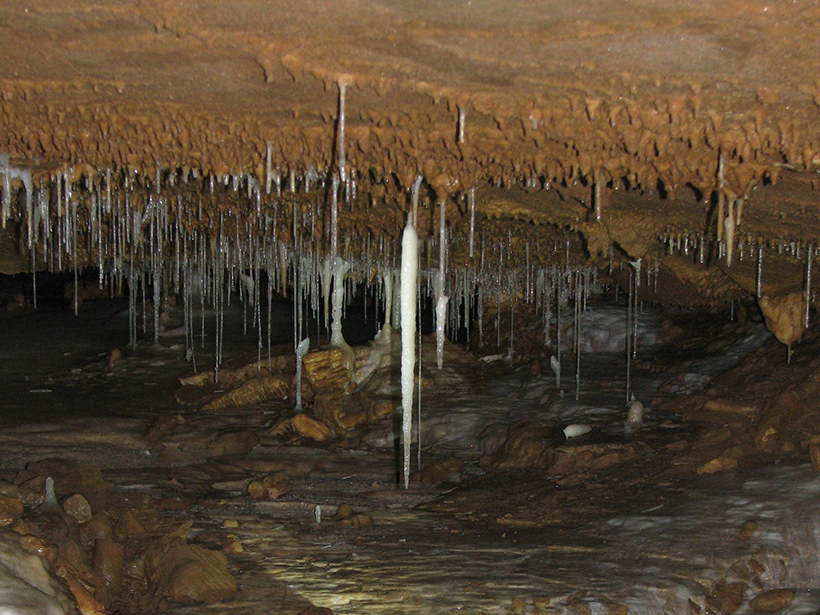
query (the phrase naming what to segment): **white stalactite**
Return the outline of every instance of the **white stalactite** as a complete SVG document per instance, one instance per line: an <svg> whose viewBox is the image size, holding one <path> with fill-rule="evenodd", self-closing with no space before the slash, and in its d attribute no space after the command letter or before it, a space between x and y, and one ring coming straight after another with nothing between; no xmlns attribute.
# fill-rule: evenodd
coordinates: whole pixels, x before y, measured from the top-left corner
<svg viewBox="0 0 820 615"><path fill-rule="evenodd" d="M445 333L444 331L446 322L447 308L449 297L445 295L446 273L446 260L447 256L446 243L446 231L445 206L443 202L440 205L439 261L439 271L436 278L435 290L436 292L436 333L437 355L437 366L440 370L443 365L443 352Z"/></svg>
<svg viewBox="0 0 820 615"><path fill-rule="evenodd" d="M726 261L727 267L731 266L733 258L734 246L734 240L736 224L735 222L733 208L733 201L729 200L728 214L724 221L724 225L726 241Z"/></svg>

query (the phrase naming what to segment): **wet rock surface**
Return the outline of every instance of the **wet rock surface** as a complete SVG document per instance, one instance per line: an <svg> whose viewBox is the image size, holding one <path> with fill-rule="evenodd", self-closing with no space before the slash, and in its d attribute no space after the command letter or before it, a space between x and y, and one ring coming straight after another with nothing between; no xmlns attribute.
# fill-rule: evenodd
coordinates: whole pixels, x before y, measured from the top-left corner
<svg viewBox="0 0 820 615"><path fill-rule="evenodd" d="M676 613L673 595L686 595L703 609L776 608L805 604L812 566L809 516L818 479L809 463L817 435L811 413L815 366L814 337L809 330L786 366L783 345L764 335L757 350L740 351L761 324L668 312L666 329L674 345L649 354L636 366L637 392L651 379L671 385L647 404L642 429L626 434L622 382L617 384L617 404L575 406L552 390L556 381L529 360L483 362L448 344L442 373L435 369L434 339L424 341L422 361L424 467L405 492L397 487L397 463L392 435L395 403L388 390L390 361L359 391L349 390L331 369L325 386L314 372L302 414L294 414L293 401L270 398L218 411L178 404L173 395L187 366L180 352L149 347L124 353L111 377L106 353L81 369L98 379L143 391L158 402L137 419L94 419L94 434L83 419L6 429L0 439L4 462L0 491L24 507L8 529L28 537L30 546L71 571L66 594L93 613L97 603L126 612L196 613L201 601L220 600L219 608L251 613L267 612L275 602L284 614L329 607L332 612L428 612L432 603L479 612L575 612L601 604L614 613L663 598ZM678 375L701 373L710 345L714 357L740 356L728 371L707 377L707 387L682 395L674 389L691 380ZM303 435L292 424L298 415L325 425L330 435L323 442ZM66 502L77 493L87 501L90 518L84 521L64 512ZM566 442L561 428L583 419L592 431ZM340 421L354 406L369 418L344 430ZM685 548L715 555L705 563L673 555ZM57 506L43 504L46 477L53 478ZM627 583L613 573L625 566L642 572ZM486 433L488 415L505 424L492 439ZM243 384L262 378L253 355ZM709 474L698 471L715 459L734 461ZM338 400L320 401L314 388L335 391ZM590 377L580 394L591 395L595 371L589 364ZM571 579L586 578L589 587L580 593ZM654 594L643 573L666 589ZM784 497L795 497L785 518L781 504ZM478 464L483 457L494 461L485 475ZM684 536L702 536L703 542L679 544ZM245 369L239 358L224 375ZM292 379L292 365L282 365L282 373ZM77 443L87 443L87 450L77 458ZM773 531L783 533L783 541L770 542ZM85 383L85 375L69 372L68 377ZM159 390L144 383L168 380ZM534 419L512 421L516 411ZM391 411L373 410L386 400Z"/></svg>

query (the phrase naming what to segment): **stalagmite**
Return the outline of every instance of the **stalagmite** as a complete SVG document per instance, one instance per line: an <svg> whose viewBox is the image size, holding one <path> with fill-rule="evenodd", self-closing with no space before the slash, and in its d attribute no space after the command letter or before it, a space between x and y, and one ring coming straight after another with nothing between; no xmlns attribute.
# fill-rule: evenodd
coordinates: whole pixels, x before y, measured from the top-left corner
<svg viewBox="0 0 820 615"><path fill-rule="evenodd" d="M408 220L402 239L401 272L401 338L402 342L401 357L402 426L403 446L403 477L405 490L409 486L413 393L415 354L417 273L418 263L418 236L412 221Z"/></svg>
<svg viewBox="0 0 820 615"><path fill-rule="evenodd" d="M331 345L342 348L348 348L342 334L342 325L341 320L345 293L344 284L344 279L350 268L350 264L342 259L337 259L337 266L334 272L334 283L332 299L331 341Z"/></svg>
<svg viewBox="0 0 820 615"><path fill-rule="evenodd" d="M566 439L569 439L582 436L592 431L592 429L589 425L581 424L571 424L563 429L563 433Z"/></svg>
<svg viewBox="0 0 820 615"><path fill-rule="evenodd" d="M296 396L295 411L302 411L302 395L301 391L302 371L302 366L303 360L309 349L309 338L305 338L300 342L295 351L296 357Z"/></svg>
<svg viewBox="0 0 820 615"><path fill-rule="evenodd" d="M763 244L758 247L758 254L756 272L756 298L760 299L761 295L762 275L763 249Z"/></svg>
<svg viewBox="0 0 820 615"><path fill-rule="evenodd" d="M636 432L641 428L643 422L644 406L640 401L635 400L633 395L627 414L627 417L625 423L625 433L630 434Z"/></svg>

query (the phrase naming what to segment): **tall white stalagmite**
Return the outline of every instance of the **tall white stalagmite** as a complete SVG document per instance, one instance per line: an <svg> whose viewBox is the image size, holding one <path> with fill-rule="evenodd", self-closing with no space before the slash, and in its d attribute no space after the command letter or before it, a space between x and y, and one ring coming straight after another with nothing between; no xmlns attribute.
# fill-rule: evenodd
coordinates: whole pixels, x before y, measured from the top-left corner
<svg viewBox="0 0 820 615"><path fill-rule="evenodd" d="M331 343L331 345L343 348L348 347L342 335L342 325L341 320L345 293L344 284L344 279L350 267L349 263L341 259L337 259L337 266L334 275L334 283L332 299Z"/></svg>
<svg viewBox="0 0 820 615"><path fill-rule="evenodd" d="M403 234L401 264L401 338L402 342L401 357L402 424L403 450L403 476L405 490L409 486L413 393L415 354L418 248L418 236L412 221L409 219Z"/></svg>
<svg viewBox="0 0 820 615"><path fill-rule="evenodd" d="M334 176L331 191L331 244L330 265L333 276L333 287L331 315L331 345L345 349L347 346L342 335L341 320L344 297L344 278L351 265L338 257L338 194L339 180Z"/></svg>
<svg viewBox="0 0 820 615"><path fill-rule="evenodd" d="M300 411L302 410L301 379L302 381L302 366L303 360L309 349L309 338L306 338L300 342L296 349L296 399L295 410Z"/></svg>

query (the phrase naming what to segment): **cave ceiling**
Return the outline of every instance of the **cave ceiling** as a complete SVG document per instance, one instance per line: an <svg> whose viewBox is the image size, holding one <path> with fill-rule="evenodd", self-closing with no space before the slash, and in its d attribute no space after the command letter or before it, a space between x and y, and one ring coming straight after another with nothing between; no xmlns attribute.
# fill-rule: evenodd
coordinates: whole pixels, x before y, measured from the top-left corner
<svg viewBox="0 0 820 615"><path fill-rule="evenodd" d="M5 2L0 7L0 147L15 168L29 168L35 180L47 184L68 167L74 177L128 176L130 183L176 191L190 178L195 191L206 192L207 178L253 178L264 190L273 170L279 178L328 177L338 169L340 98L344 90L346 165L368 205L340 215L341 230L399 234L414 180L423 175L429 223L419 223L421 236L435 234L434 204L444 202L452 233L467 233L467 195L476 187L477 211L486 233L541 233L515 227L554 228L542 244L552 246L555 233L577 233L591 262L604 267L612 254L658 262L670 254L696 255L664 269L690 292L689 303L755 291L754 256L762 245L772 254L766 265L781 268L765 282L780 294L800 288L803 272L799 251L820 236L817 193L820 163L820 2L692 2L587 0L576 2L405 1L262 2L78 1ZM746 258L729 267L719 246L698 257L699 244L724 234L717 206L736 219L735 237L743 241ZM8 231L2 241L4 271L18 270Z"/></svg>

